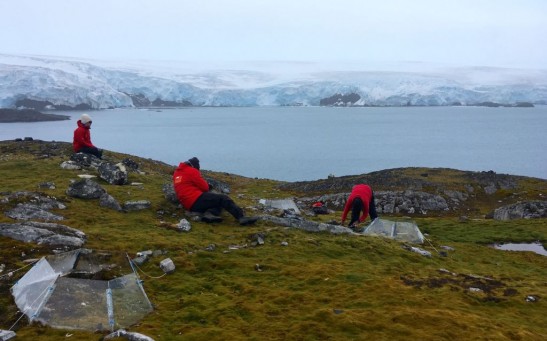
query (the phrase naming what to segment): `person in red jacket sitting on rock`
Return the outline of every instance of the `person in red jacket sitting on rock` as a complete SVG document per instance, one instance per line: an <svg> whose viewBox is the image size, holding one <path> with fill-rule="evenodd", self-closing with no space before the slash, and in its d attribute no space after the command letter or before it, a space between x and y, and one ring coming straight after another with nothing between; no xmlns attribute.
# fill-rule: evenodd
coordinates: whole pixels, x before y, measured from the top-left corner
<svg viewBox="0 0 547 341"><path fill-rule="evenodd" d="M186 161L180 163L173 175L174 188L179 201L186 210L194 212L202 213L202 220L209 223L218 222L222 221L220 215L223 208L238 220L239 224L244 225L254 224L258 219L258 217L246 217L242 209L236 205L234 201L226 195L210 192L210 186L202 176L200 172L200 164L198 158L194 157Z"/></svg>
<svg viewBox="0 0 547 341"><path fill-rule="evenodd" d="M378 217L376 210L374 196L373 192L370 186L365 184L358 184L353 187L344 208L342 216L342 224L344 223L349 212L351 209L351 219L348 226L354 230L358 230L357 225L365 221L365 220L369 214L372 221Z"/></svg>
<svg viewBox="0 0 547 341"><path fill-rule="evenodd" d="M76 154L80 152L90 154L102 159L102 150L100 150L92 144L90 136L90 130L92 122L91 117L86 114L82 114L80 119L77 123L78 127L74 131L73 145L73 149Z"/></svg>

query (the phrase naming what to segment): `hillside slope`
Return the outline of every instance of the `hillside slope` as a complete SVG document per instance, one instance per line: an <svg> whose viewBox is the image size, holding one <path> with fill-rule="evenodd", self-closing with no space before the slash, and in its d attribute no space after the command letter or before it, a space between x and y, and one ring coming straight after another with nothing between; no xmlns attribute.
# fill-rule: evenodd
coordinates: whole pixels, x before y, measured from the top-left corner
<svg viewBox="0 0 547 341"><path fill-rule="evenodd" d="M353 176L298 183L289 183L204 171L205 175L230 187L230 196L250 213L258 215L268 214L258 204L258 199L295 198L304 209L308 200L349 192L353 183L365 181L372 184L379 196L391 191L417 191L446 198L460 198L443 211L380 213L384 217L395 220L410 216L427 236L427 243L416 246L431 253L431 258L409 251L410 245L383 238L345 234L311 233L262 221L252 227L241 227L226 213L222 223L212 225L193 220L166 197L163 187L170 182L174 167L157 161L106 151L105 158L114 163L129 159L138 166L138 171L129 171L129 179L134 185L111 185L100 179L94 179L119 202L148 200L152 207L137 211L117 211L101 206L99 200L74 198L66 194L67 186L81 174L97 175L94 169L73 170L60 168L60 164L70 159L72 153L70 144L59 142L27 141L1 141L0 146L1 211L6 212L27 199L14 193L26 191L55 198L67 207L50 211L64 218L61 223L84 232L87 237L84 247L112 254L112 261L121 262L126 254L132 258L142 250L162 251L140 267L145 290L155 310L129 329L159 340L224 340L228 339L315 340L321 339L344 340L409 340L483 339L496 340L541 340L547 333L544 314L547 310L547 258L531 252L504 252L487 246L496 242L547 242L547 218L500 221L486 218L496 208L520 201L541 200L547 192L547 180L501 175L490 172L477 173L446 169L405 168ZM29 261L52 253L54 248L0 237L0 329L14 328L20 340L57 340L68 336L80 340L97 340L107 333L56 329L28 323L18 312L8 289L29 269L22 269ZM164 276L157 264L168 256L176 265L175 273ZM310 221L337 221L341 212L335 205L334 212L323 216L303 216ZM171 228L183 218L189 218L192 228L189 232L179 232ZM0 216L0 224L11 224L15 221L4 214ZM99 274L104 279L117 274L111 271ZM467 193L466 200L454 192ZM258 234L265 241L256 243ZM127 268L127 264L115 263L119 267Z"/></svg>

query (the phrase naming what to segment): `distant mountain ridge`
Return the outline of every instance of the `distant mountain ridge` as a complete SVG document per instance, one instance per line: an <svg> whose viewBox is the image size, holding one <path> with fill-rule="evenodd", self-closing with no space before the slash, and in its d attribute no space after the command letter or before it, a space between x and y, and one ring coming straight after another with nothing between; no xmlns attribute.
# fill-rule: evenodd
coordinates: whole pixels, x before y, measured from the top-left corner
<svg viewBox="0 0 547 341"><path fill-rule="evenodd" d="M481 105L530 106L536 104L547 104L547 70L534 70L491 68L444 68L421 65L418 71L409 69L396 71L370 70L358 66L351 72L352 65L336 65L330 70L303 63L252 64L235 67L198 68L190 64L183 67L176 63L148 63L136 64L129 62L124 64L101 61L84 61L65 58L0 55L0 108L69 109L97 109L131 107L222 106L314 106L325 105L348 106L418 106Z"/></svg>

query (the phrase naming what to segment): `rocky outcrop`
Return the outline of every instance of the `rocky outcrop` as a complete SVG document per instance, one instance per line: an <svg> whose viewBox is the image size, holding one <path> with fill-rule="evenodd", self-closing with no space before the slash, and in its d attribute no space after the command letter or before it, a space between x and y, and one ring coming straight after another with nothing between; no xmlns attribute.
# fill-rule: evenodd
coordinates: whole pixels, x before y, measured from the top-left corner
<svg viewBox="0 0 547 341"><path fill-rule="evenodd" d="M354 93L349 93L351 94L344 95L340 94L336 94L330 97L321 99L320 101L320 105L323 106L350 106L354 104L362 98L358 94Z"/></svg>
<svg viewBox="0 0 547 341"><path fill-rule="evenodd" d="M82 232L76 229L63 225L52 223L31 222L13 223L0 223L0 235L10 238L29 243L45 244L52 246L60 246L73 248L80 247L85 243L86 235Z"/></svg>
<svg viewBox="0 0 547 341"><path fill-rule="evenodd" d="M309 232L328 232L334 234L350 234L354 232L345 226L323 223L319 223L307 220L304 219L298 216L283 217L279 217L270 215L265 215L260 217L261 220L271 222L277 225L294 228L300 229Z"/></svg>
<svg viewBox="0 0 547 341"><path fill-rule="evenodd" d="M66 206L53 197L47 196L37 192L19 191L8 195L1 199L0 203L9 203L14 201L19 203L16 206L6 211L5 215L13 219L20 220L30 220L53 221L64 220L62 216L51 213L49 210L56 209L66 209Z"/></svg>
<svg viewBox="0 0 547 341"><path fill-rule="evenodd" d="M32 204L36 205L42 209L46 210L57 209L66 209L66 205L56 199L56 198L45 195L42 193L27 191L19 191L17 192L11 193L0 200L0 203L8 203L12 201L16 201L18 202L25 201Z"/></svg>
<svg viewBox="0 0 547 341"><path fill-rule="evenodd" d="M104 161L91 154L83 153L76 153L72 155L71 154L70 160L74 162L78 165L83 168L88 168L90 167L94 169L98 169L99 167L103 162Z"/></svg>
<svg viewBox="0 0 547 341"><path fill-rule="evenodd" d="M523 202L505 206L499 208L494 211L493 218L496 220L528 219L537 218L547 218L547 201L531 201L529 202Z"/></svg>
<svg viewBox="0 0 547 341"><path fill-rule="evenodd" d="M448 205L445 199L439 195L435 195L424 192L415 191L407 190L409 191L397 192L393 192L389 191L385 192L380 191L375 193L377 211L380 213L398 213L413 214L417 213L422 214L427 214L428 211L445 211L449 209Z"/></svg>
<svg viewBox="0 0 547 341"><path fill-rule="evenodd" d="M419 191L406 190L408 191L381 191L375 192L375 202L378 213L382 213L397 214L401 213L408 214L427 214L428 211L433 211L440 212L449 210L449 206L446 200L441 196ZM310 207L313 202L320 201L324 201L329 209L342 210L350 193L349 192L313 197L300 198L296 201L299 207L305 209ZM466 197L463 193L458 194L450 193L454 196L462 199Z"/></svg>
<svg viewBox="0 0 547 341"><path fill-rule="evenodd" d="M66 209L65 205L54 198L36 192L20 191L21 192L12 193L2 198L0 203L9 205L13 201L18 202L16 206L5 212L5 215L13 219L26 221L12 224L6 223L0 224L0 235L10 238L26 242L31 242L59 247L71 248L83 245L86 237L84 233L80 231L67 226L48 222L53 221L64 220L62 216L49 212L52 209ZM38 220L43 222L29 221L31 220Z"/></svg>
<svg viewBox="0 0 547 341"><path fill-rule="evenodd" d="M500 189L509 190L516 189L518 186L517 177L509 175L502 174L498 174L492 171L486 171L484 172L466 172L465 175L469 180L473 182L477 182L482 188L486 194L491 195L495 193Z"/></svg>
<svg viewBox="0 0 547 341"><path fill-rule="evenodd" d="M20 203L14 208L5 212L5 215L13 219L18 220L29 220L52 221L57 221L65 219L62 216L54 214L34 204L24 203Z"/></svg>

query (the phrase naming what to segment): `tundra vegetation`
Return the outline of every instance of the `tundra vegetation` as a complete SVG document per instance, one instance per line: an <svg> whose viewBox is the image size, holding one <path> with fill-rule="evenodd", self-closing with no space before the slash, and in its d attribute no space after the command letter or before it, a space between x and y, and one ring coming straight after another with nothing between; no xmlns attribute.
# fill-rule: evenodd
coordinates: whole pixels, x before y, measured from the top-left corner
<svg viewBox="0 0 547 341"><path fill-rule="evenodd" d="M519 202L545 200L547 180L514 176L499 176L492 172L467 172L450 169L405 168L339 178L335 177L304 183L288 183L265 179L253 179L225 173L204 171L205 176L229 185L231 197L251 215L268 214L258 204L259 199L306 198L348 192L355 182L367 181L378 191L406 191L418 188L430 194L467 193L465 200L452 194L447 210L381 213L381 217L397 220L409 215L417 224L428 240L420 248L431 252L431 258L409 251L407 244L381 237L346 234L312 233L262 220L252 226L241 226L225 213L223 223L209 224L192 220L183 210L167 198L162 188L170 182L174 166L149 159L107 151L104 156L113 163L129 158L138 164L140 172L129 172L129 181L140 185L112 185L97 178L97 182L119 202L149 200L152 207L136 211L119 211L99 205L99 200L71 198L66 192L71 180L77 180L80 173L97 174L92 170L61 169L60 164L70 159L72 151L69 143L33 141L2 141L0 145L1 198L20 191L37 192L57 199L68 208L51 212L65 217L61 223L84 232L87 236L85 248L111 253L123 260L125 253L133 259L142 250L160 250L164 253L141 265L139 273L154 310L128 329L159 340L434 340L543 340L547 334L547 257L530 252L507 252L488 247L494 242L547 242L547 218L500 221L491 218L495 208ZM5 274L28 265L25 261L52 254L54 247L23 242L0 236L0 277L0 329L13 328L20 340L57 340L62 339L97 340L108 333L57 329L29 322L26 316L16 323L20 316L9 289L26 270ZM304 209L303 218L318 222L340 221L341 210L337 208L327 215L311 216ZM158 265L167 256L177 266L174 272L164 276ZM188 219L193 227L189 232L180 232L173 228L182 218ZM18 201L1 200L0 207L2 213L12 209ZM1 213L0 223L15 223L13 219ZM264 244L253 242L258 233L263 237ZM511 186L488 186L510 181ZM54 183L51 187L39 187L44 183ZM193 154L181 150L181 157Z"/></svg>

